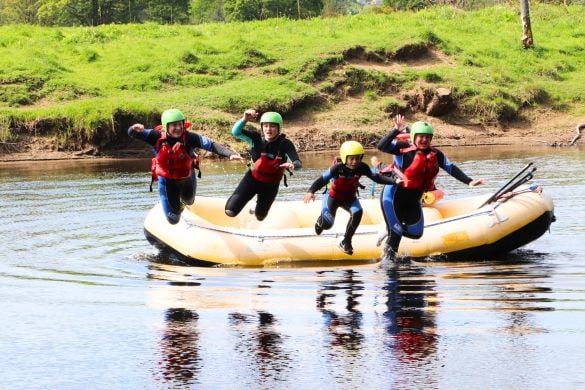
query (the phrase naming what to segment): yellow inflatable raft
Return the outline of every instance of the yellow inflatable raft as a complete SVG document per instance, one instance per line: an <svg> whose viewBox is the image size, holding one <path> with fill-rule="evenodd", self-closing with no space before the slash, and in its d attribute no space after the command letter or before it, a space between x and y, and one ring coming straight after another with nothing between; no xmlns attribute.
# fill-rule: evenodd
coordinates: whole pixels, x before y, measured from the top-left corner
<svg viewBox="0 0 585 390"><path fill-rule="evenodd" d="M381 236L386 231L379 200L361 200L364 212L362 221L353 239L354 255L346 255L337 246L342 239L349 214L340 208L333 228L317 236L314 231L314 224L320 213L320 201L305 205L302 201L275 201L266 220L259 222L248 211L253 205L253 201L235 218L228 218L224 212L225 199L198 196L194 205L185 209L178 225L170 225L165 218L159 203L147 215L144 225L145 235L152 244L162 249L170 250L186 262L199 265L224 264L257 266L285 262L316 261L378 261L383 255L381 246L377 246ZM424 207L425 224L424 235L418 240L403 238L399 250L399 255L421 260L440 255L442 260L480 259L491 258L518 248L536 239L546 232L554 219L552 199L538 186L519 188L513 197L504 202L497 202L478 208L488 199L489 195L442 201L430 207Z"/></svg>

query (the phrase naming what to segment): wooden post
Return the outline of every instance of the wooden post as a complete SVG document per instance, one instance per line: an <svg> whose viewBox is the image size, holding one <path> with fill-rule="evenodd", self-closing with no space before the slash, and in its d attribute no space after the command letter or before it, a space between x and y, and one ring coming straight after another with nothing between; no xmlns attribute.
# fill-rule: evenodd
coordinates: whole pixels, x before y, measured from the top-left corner
<svg viewBox="0 0 585 390"><path fill-rule="evenodd" d="M523 34L521 41L524 48L526 49L534 47L534 43L532 31L531 26L530 15L530 11L529 0L521 0L521 15Z"/></svg>

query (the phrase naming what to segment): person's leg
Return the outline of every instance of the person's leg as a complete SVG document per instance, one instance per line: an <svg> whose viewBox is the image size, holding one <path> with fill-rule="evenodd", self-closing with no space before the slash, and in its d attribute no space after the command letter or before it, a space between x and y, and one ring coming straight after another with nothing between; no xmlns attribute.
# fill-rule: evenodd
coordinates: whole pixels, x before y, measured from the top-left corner
<svg viewBox="0 0 585 390"><path fill-rule="evenodd" d="M353 252L352 239L361 221L363 214L363 210L360 203L358 199L357 199L350 204L352 205L343 205L342 207L347 210L350 214L350 218L347 224L345 233L343 241L340 244L340 246L344 252L351 255Z"/></svg>
<svg viewBox="0 0 585 390"><path fill-rule="evenodd" d="M402 236L402 224L399 219L396 212L395 202L398 186L392 185L385 185L382 190L381 195L381 205L385 221L386 222L387 236L383 254L384 258L389 258L393 260L395 258Z"/></svg>
<svg viewBox="0 0 585 390"><path fill-rule="evenodd" d="M397 186L385 186L382 195L382 208L387 227L388 235L384 251L385 257L393 260L397 254L400 242L403 236L416 239L421 237L424 229L424 220L420 200L422 193L418 191L407 190Z"/></svg>
<svg viewBox="0 0 585 390"><path fill-rule="evenodd" d="M164 214L168 222L173 225L179 222L181 213L180 202L180 194L179 187L176 181L167 179L163 177L158 177L158 181L159 195Z"/></svg>
<svg viewBox="0 0 585 390"><path fill-rule="evenodd" d="M385 246L385 253L391 252L395 254L396 253L398 252L399 245L402 237L403 236L391 230L387 239Z"/></svg>
<svg viewBox="0 0 585 390"><path fill-rule="evenodd" d="M394 197L394 209L402 228L401 234L406 237L414 239L418 239L423 235L424 223L421 200L422 196L422 191L405 190L407 189L399 188Z"/></svg>
<svg viewBox="0 0 585 390"><path fill-rule="evenodd" d="M253 179L249 170L246 173L236 188L233 193L228 199L225 206L225 213L230 217L234 217L238 215L245 206L253 197L256 193L253 184Z"/></svg>
<svg viewBox="0 0 585 390"><path fill-rule="evenodd" d="M330 197L327 192L323 195L322 202L322 206L321 215L319 216L315 225L315 229L318 235L324 230L328 230L333 226L335 219L336 212L339 205L334 198Z"/></svg>
<svg viewBox="0 0 585 390"><path fill-rule="evenodd" d="M257 200L255 209L254 213L258 221L261 221L265 219L272 205L275 200L279 190L280 183L258 183L261 189L257 191Z"/></svg>
<svg viewBox="0 0 585 390"><path fill-rule="evenodd" d="M183 203L187 205L191 205L194 203L196 192L197 185L196 176L195 172L193 171L192 175L188 178L180 181L180 198Z"/></svg>

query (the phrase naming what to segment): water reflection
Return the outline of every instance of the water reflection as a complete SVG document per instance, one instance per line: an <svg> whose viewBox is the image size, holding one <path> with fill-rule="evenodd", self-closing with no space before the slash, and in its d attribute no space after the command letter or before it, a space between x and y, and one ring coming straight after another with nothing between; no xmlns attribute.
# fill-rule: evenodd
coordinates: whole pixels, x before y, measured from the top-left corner
<svg viewBox="0 0 585 390"><path fill-rule="evenodd" d="M197 374L200 369L200 363L198 339L199 339L197 327L198 314L194 311L181 308L169 308L165 314L165 327L160 342L161 355L159 363L160 374L162 378L168 385L181 387L195 384L197 379Z"/></svg>
<svg viewBox="0 0 585 390"><path fill-rule="evenodd" d="M242 356L246 359L249 366L250 372L254 372L254 376L257 386L264 384L267 381L282 381L286 379L291 368L291 361L289 355L283 348L284 336L277 331L277 321L274 315L265 311L258 311L255 315L233 312L229 314L229 326L236 338L234 347L238 355Z"/></svg>
<svg viewBox="0 0 585 390"><path fill-rule="evenodd" d="M400 363L415 361L425 362L437 352L437 346L436 325L434 315L438 308L437 294L434 290L436 286L435 281L426 276L424 268L409 264L389 265L384 268L387 280L383 288L386 293L386 310L383 314L386 332L390 336L387 340L387 346Z"/></svg>
<svg viewBox="0 0 585 390"><path fill-rule="evenodd" d="M318 290L316 304L318 310L322 313L324 326L328 336L328 344L334 347L340 347L347 351L358 351L364 339L362 330L363 314L356 308L359 305L358 298L362 296L363 282L358 279L356 271L349 269L342 271L342 276L320 282L321 288ZM319 278L328 277L330 273L334 273L337 271L317 271ZM338 298L343 302L335 302Z"/></svg>
<svg viewBox="0 0 585 390"><path fill-rule="evenodd" d="M520 312L525 313L536 311L554 311L553 301L549 296L553 289L547 285L547 279L551 278L555 271L554 265L548 262L547 254L526 250L512 253L497 261L471 262L439 265L444 273L441 278L449 284L443 283L445 292L449 292L452 286L458 286L457 296L451 299L457 303L464 303L467 309L493 310L497 312L512 313Z"/></svg>
<svg viewBox="0 0 585 390"><path fill-rule="evenodd" d="M293 268L280 265L264 269L202 268L180 266L146 242L142 229L145 214L158 199L148 192L148 159L134 167L118 162L97 166L92 163L3 165L0 171L0 242L3 252L0 268L1 325L8 337L0 347L7 357L1 364L4 388L41 388L49 382L56 388L80 388L89 382L93 388L156 388L405 388L459 389L479 387L488 389L579 388L585 383L583 339L585 315L584 209L578 204L584 190L585 154L578 150L521 153L513 147L509 155L501 155L499 146L489 156L479 148L447 152L465 170L490 181L482 191L492 192L507 180L512 169L535 159L539 169L537 179L554 197L558 221L551 228L551 233L497 262L438 263L381 269L374 265L331 263ZM241 164L212 164L207 160L199 194L227 197L243 174ZM298 199L329 160L318 153L313 166L308 164L281 193L282 199ZM469 196L469 189L453 180L443 181L451 196Z"/></svg>

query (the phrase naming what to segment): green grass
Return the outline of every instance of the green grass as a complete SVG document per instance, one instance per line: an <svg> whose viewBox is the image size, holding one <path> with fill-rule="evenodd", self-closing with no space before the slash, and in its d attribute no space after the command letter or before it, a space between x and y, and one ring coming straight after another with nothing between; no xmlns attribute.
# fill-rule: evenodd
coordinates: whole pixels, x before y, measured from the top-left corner
<svg viewBox="0 0 585 390"><path fill-rule="evenodd" d="M534 4L531 11L535 48L527 50L520 47L521 26L517 8L496 7L467 12L450 8L433 8L417 12L400 12L384 15L367 14L335 18L294 21L282 19L243 23L176 26L149 24L70 28L29 26L0 26L0 133L2 139L10 139L10 134L28 129L35 123L43 123L43 131L67 137L73 133L89 139L96 131L126 126L133 121L154 121L163 109L181 107L196 125L220 128L228 136L230 122L247 107L291 113L323 92L332 96L340 85L356 93L364 93L368 114L354 120L364 123L373 109L381 115L402 104L393 97L398 91L430 86L454 88L460 113L485 121L504 121L516 118L524 107L544 106L583 113L585 100L585 32L577 27L585 25L584 6L553 6ZM335 66L347 65L343 53L359 46L381 61L389 61L407 47L434 46L450 57L452 65L439 64L430 68L391 73L347 67L343 76L334 73Z"/></svg>

